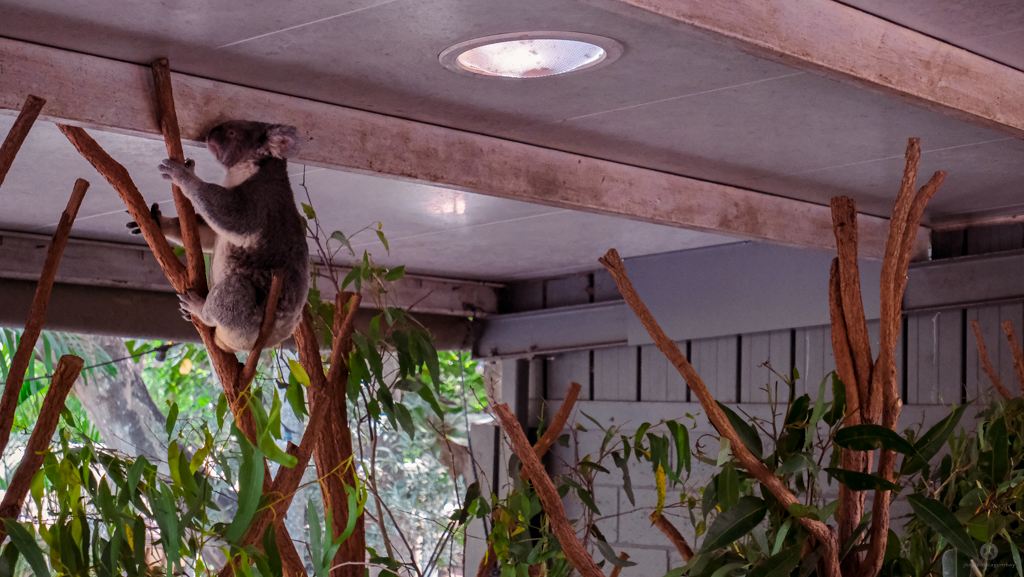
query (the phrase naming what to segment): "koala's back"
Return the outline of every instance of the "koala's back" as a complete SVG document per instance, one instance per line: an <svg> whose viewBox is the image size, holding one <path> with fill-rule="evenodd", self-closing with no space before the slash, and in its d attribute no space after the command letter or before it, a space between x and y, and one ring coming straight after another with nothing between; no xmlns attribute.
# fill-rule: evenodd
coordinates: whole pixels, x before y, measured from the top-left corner
<svg viewBox="0 0 1024 577"><path fill-rule="evenodd" d="M252 328L261 322L274 271L281 270L283 274L282 293L275 319L276 328L268 344L276 344L288 337L298 322L307 297L309 282L309 259L303 224L295 203L284 160L267 159L255 174L233 189L252 201L248 210L239 215L239 222L231 223L231 228L242 234L220 235L214 251L211 297L219 302L214 306L226 313L217 332L220 339L239 350L247 350L253 340ZM229 239L240 237L243 242L237 243Z"/></svg>

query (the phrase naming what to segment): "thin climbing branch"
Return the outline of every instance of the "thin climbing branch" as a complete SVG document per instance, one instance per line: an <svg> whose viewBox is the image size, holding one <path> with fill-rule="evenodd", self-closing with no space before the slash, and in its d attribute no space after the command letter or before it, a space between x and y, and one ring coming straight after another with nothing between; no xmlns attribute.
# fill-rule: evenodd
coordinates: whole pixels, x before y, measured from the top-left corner
<svg viewBox="0 0 1024 577"><path fill-rule="evenodd" d="M872 369L871 350L862 300L858 259L858 237L856 203L848 197L838 196L831 199L831 206L838 257L841 300L851 354L854 363L855 381L847 384L847 388L857 386L863 422L872 422L868 418L871 412L868 402L870 398L869 386Z"/></svg>
<svg viewBox="0 0 1024 577"><path fill-rule="evenodd" d="M0 148L0 184L1 186L14 160L46 101L34 95L29 95L26 99L19 114Z"/></svg>
<svg viewBox="0 0 1024 577"><path fill-rule="evenodd" d="M689 562L693 556L693 551L682 535L670 521L663 514L659 515L655 510L649 517L652 522L672 543L685 562Z"/></svg>
<svg viewBox="0 0 1024 577"><path fill-rule="evenodd" d="M5 449L8 443L26 370L33 359L34 349L46 318L47 310L56 273L72 227L85 194L89 187L89 182L79 178L75 184L70 198L51 240L30 309L29 316L12 361L5 383L4 391L0 399L0 454Z"/></svg>
<svg viewBox="0 0 1024 577"><path fill-rule="evenodd" d="M576 537L575 530L567 517L558 492L533 449L515 416L506 403L495 405L494 411L501 422L502 427L512 443L514 453L518 456L540 500L543 510L547 513L553 531L567 559L582 577L605 577L585 548Z"/></svg>
<svg viewBox="0 0 1024 577"><path fill-rule="evenodd" d="M65 408L65 400L84 365L83 359L73 355L63 355L55 368L51 384L45 396L36 422L25 449L24 455L0 503L0 518L16 519L20 514L30 489L32 480L42 464L57 427L61 413ZM6 537L5 528L0 524L0 542Z"/></svg>
<svg viewBox="0 0 1024 577"><path fill-rule="evenodd" d="M640 298L628 277L623 263L616 250L612 249L599 260L611 274L623 296L660 350L676 368L690 388L697 396L710 421L722 436L729 440L734 455L742 466L777 498L786 509L799 502L790 490L758 459L747 449L710 392L678 347L664 332ZM838 546L836 537L824 523L803 517L798 517L799 521L825 549L823 560L826 577L839 577Z"/></svg>
<svg viewBox="0 0 1024 577"><path fill-rule="evenodd" d="M1012 321L1006 320L1003 324L1003 328L1007 339L1013 360L1016 375L1023 395L1024 393L1024 353L1022 353L1021 348L1016 337Z"/></svg>
<svg viewBox="0 0 1024 577"><path fill-rule="evenodd" d="M172 183L172 193L180 225L183 245L185 249L189 284L188 288L201 296L205 296L208 291L206 279L205 260L202 251L194 207L178 186ZM159 126L164 137L168 156L173 161L185 165L185 160L175 108L169 64L167 58L161 58L151 64L155 93Z"/></svg>
<svg viewBox="0 0 1024 577"><path fill-rule="evenodd" d="M282 290L283 274L281 269L273 270L271 284L260 329L256 340L248 356L240 374L239 383L239 388L243 390L247 388L254 376L264 347L274 327L276 313Z"/></svg>
<svg viewBox="0 0 1024 577"><path fill-rule="evenodd" d="M574 408L582 388L579 383L572 382L568 391L564 398L560 407L541 437L534 446L534 451L538 458L542 458L548 451L553 444L557 441L569 418Z"/></svg>
<svg viewBox="0 0 1024 577"><path fill-rule="evenodd" d="M58 127L86 160L90 162L115 190L125 204L132 219L138 224L142 234L168 279L177 292L183 293L188 289L189 281L185 267L176 256L156 221L151 216L150 209L125 168L111 157L82 128L57 124Z"/></svg>
<svg viewBox="0 0 1024 577"><path fill-rule="evenodd" d="M983 336L979 324L977 320L972 320L971 324L976 340L979 357L984 371L988 376L997 392L1005 399L1008 400L1012 398L1010 393L1001 381L991 362Z"/></svg>

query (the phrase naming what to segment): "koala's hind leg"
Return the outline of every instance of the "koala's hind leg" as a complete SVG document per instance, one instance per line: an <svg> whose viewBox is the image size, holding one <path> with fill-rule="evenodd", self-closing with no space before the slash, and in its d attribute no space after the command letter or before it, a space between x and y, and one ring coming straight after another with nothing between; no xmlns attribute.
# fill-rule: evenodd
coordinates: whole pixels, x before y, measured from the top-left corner
<svg viewBox="0 0 1024 577"><path fill-rule="evenodd" d="M208 324L216 328L215 334L219 345L226 350L239 351L249 351L253 347L258 336L265 306L250 279L239 275L231 275L220 280L211 290L205 302L204 311L210 321Z"/></svg>

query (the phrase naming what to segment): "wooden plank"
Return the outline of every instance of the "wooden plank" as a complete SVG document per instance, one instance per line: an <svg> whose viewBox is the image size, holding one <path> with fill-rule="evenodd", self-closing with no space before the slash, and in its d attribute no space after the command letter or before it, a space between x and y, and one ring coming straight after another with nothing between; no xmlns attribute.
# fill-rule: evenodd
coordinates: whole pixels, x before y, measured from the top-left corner
<svg viewBox="0 0 1024 577"><path fill-rule="evenodd" d="M667 360L654 344L641 347L641 401L668 401L667 380L669 368ZM672 372L676 372L673 367Z"/></svg>
<svg viewBox="0 0 1024 577"><path fill-rule="evenodd" d="M829 207L485 136L181 74L172 74L182 139L195 145L202 140L206 129L217 120L241 116L298 126L302 137L298 163L434 184L457 190L695 230L729 234L793 246L835 250ZM46 119L149 137L159 137L148 67L0 38L0 66L4 80L0 85L0 110L19 110L25 94L31 92L47 99ZM861 257L879 259L883 253L888 220L861 214L859 224ZM929 247L928 229L922 228L917 247L920 254ZM111 87L117 87L117 98L110 98Z"/></svg>
<svg viewBox="0 0 1024 577"><path fill-rule="evenodd" d="M938 313L937 326L937 404L961 403L961 377L962 313L960 309Z"/></svg>
<svg viewBox="0 0 1024 577"><path fill-rule="evenodd" d="M57 282L82 285L112 287L173 293L173 288L167 280L148 247L107 242L70 239L65 252L66 256L57 274ZM413 312L465 316L481 316L496 313L500 284L458 280L412 274L408 274L395 283L395 306L410 307ZM49 241L49 236L26 233L0 231L0 278L20 280L38 280ZM363 308L375 307L369 286L364 293ZM322 283L324 290L322 297L326 303L333 301L334 295L326 287L327 283ZM342 277L347 273L347 268L340 266Z"/></svg>
<svg viewBox="0 0 1024 577"><path fill-rule="evenodd" d="M636 389L636 347L625 346L594 350L594 400L604 400L635 401Z"/></svg>
<svg viewBox="0 0 1024 577"><path fill-rule="evenodd" d="M737 0L725 3L696 0L619 0L625 4L643 9L702 30L748 53L849 84L868 88L911 104L1019 138L1024 138L1024 104L1018 96L1024 93L1024 72L832 0Z"/></svg>
<svg viewBox="0 0 1024 577"><path fill-rule="evenodd" d="M908 396L910 404L931 405L939 402L938 391L938 313L910 316L910 326L911 346L908 355L913 362L908 369L908 375L910 379Z"/></svg>
<svg viewBox="0 0 1024 577"><path fill-rule="evenodd" d="M563 399L572 382L576 382L585 388L583 395L588 394L587 389L589 385L589 351L573 351L555 355L547 361L548 372L547 381L547 400L559 400Z"/></svg>

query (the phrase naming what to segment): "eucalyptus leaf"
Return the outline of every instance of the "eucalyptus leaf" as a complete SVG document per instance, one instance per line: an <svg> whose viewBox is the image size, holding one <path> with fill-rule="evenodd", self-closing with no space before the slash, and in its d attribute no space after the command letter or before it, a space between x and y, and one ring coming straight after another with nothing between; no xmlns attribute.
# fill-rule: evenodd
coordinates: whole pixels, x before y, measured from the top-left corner
<svg viewBox="0 0 1024 577"><path fill-rule="evenodd" d="M760 437L752 426L725 405L716 401L718 405L725 413L730 423L736 431L740 439L749 451L759 460L763 458L763 446Z"/></svg>
<svg viewBox="0 0 1024 577"><path fill-rule="evenodd" d="M956 548L970 558L978 558L979 553L976 545L950 510L942 503L934 499L927 498L917 494L910 494L907 499L918 517ZM945 558L943 564L945 568Z"/></svg>
<svg viewBox="0 0 1024 577"><path fill-rule="evenodd" d="M744 496L727 511L718 515L708 531L701 546L700 551L709 553L727 545L747 534L763 520L767 512L767 507L763 500L750 496Z"/></svg>

